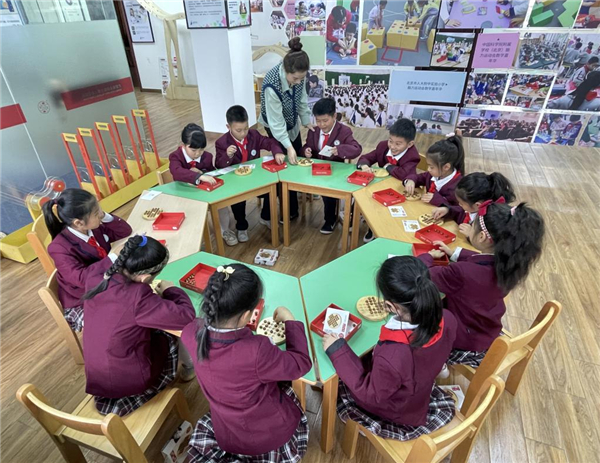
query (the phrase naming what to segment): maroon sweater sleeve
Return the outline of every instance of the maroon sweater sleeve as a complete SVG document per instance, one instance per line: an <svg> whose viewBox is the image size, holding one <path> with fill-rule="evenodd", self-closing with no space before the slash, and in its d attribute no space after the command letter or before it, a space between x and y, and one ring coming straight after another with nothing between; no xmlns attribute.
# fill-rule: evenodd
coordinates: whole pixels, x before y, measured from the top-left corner
<svg viewBox="0 0 600 463"><path fill-rule="evenodd" d="M427 265L429 269L431 279L437 287L440 292L449 295L459 292L463 287L465 283L462 273L460 269L461 266L453 263L447 266L434 266L433 262L433 258L430 254L426 253L418 256L417 258ZM461 251L461 254L466 251L465 250Z"/></svg>
<svg viewBox="0 0 600 463"><path fill-rule="evenodd" d="M412 180L415 182L415 186L418 187L426 185L427 181L427 180L431 178L431 176L428 172L424 172L418 175L415 171L415 173L407 176L405 180Z"/></svg>
<svg viewBox="0 0 600 463"><path fill-rule="evenodd" d="M420 157L418 151L413 145L401 159L399 164L392 167L390 175L399 180L403 180L407 178L411 175L416 175L416 168L420 161Z"/></svg>
<svg viewBox="0 0 600 463"><path fill-rule="evenodd" d="M98 272L102 266L111 267L112 261L107 257L89 265L84 264L83 262L62 246L49 247L48 250L62 279L83 289L88 276Z"/></svg>
<svg viewBox="0 0 600 463"><path fill-rule="evenodd" d="M104 234L109 237L109 242L114 242L126 237L130 236L132 232L132 227L124 220L113 214L112 213L113 219L111 222L101 223L99 230L102 234Z"/></svg>
<svg viewBox="0 0 600 463"><path fill-rule="evenodd" d="M179 181L187 183L196 184L197 179L199 178L201 174L196 172L191 171L189 165L185 161L185 159L180 149L179 149L169 155L169 169L175 181Z"/></svg>
<svg viewBox="0 0 600 463"><path fill-rule="evenodd" d="M302 148L301 156L306 157L306 151L309 147L311 150L311 155L314 156L318 155L319 151L318 144L319 137L317 136L317 132L321 133L317 128L313 131L308 131L307 135L306 142Z"/></svg>
<svg viewBox="0 0 600 463"><path fill-rule="evenodd" d="M303 323L298 321L285 321L286 346L286 350L283 351L271 343L269 339L263 336L258 351L256 358L256 370L257 376L261 382L266 383L277 381L288 381L295 380L301 377L309 371L312 365Z"/></svg>
<svg viewBox="0 0 600 463"><path fill-rule="evenodd" d="M139 287L140 294L135 310L135 318L137 325L145 327L158 329L181 330L195 318L195 310L189 297L182 289L175 287L170 287L164 291L162 297L152 291L149 285L144 285Z"/></svg>
<svg viewBox="0 0 600 463"><path fill-rule="evenodd" d="M357 158L360 154L362 150L362 146L354 139L352 131L348 126L342 126L340 130L340 145L337 146L338 153L338 157L345 159L353 159Z"/></svg>
<svg viewBox="0 0 600 463"><path fill-rule="evenodd" d="M381 155L381 150L387 148L387 141L382 141L377 145L376 149L366 154L362 155L359 159L357 163L357 167L364 165L372 166L374 164L379 162Z"/></svg>
<svg viewBox="0 0 600 463"><path fill-rule="evenodd" d="M278 154L284 154L279 144L275 138L270 138L263 135L256 130L251 130L254 136L258 141L259 150L265 150L271 152L273 155Z"/></svg>
<svg viewBox="0 0 600 463"><path fill-rule="evenodd" d="M448 204L448 201L442 204L443 207L448 207L449 211L446 217L452 219L458 224L462 224L467 214L462 207Z"/></svg>
<svg viewBox="0 0 600 463"><path fill-rule="evenodd" d="M216 168L219 169L227 167L231 165L233 158L229 158L227 154L228 143L227 142L227 134L225 134L216 140L215 147L216 151L215 164Z"/></svg>

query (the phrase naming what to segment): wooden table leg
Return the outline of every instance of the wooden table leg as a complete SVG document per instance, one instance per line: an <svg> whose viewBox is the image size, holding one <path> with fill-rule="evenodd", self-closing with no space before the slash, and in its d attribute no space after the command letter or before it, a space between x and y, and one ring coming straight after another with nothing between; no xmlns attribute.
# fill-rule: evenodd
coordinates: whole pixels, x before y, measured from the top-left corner
<svg viewBox="0 0 600 463"><path fill-rule="evenodd" d="M279 231L277 195L277 184L272 185L270 190L269 197L271 213L271 223L272 245L274 247L279 247Z"/></svg>
<svg viewBox="0 0 600 463"><path fill-rule="evenodd" d="M221 231L220 222L218 211L218 205L211 205L211 211L215 236L217 248L217 255L224 256L225 251L224 244Z"/></svg>
<svg viewBox="0 0 600 463"><path fill-rule="evenodd" d="M290 212L289 195L288 182L282 182L282 201L283 209L282 213L283 227L283 242L286 247L290 246ZM278 226L277 223L274 226ZM273 221L271 225L273 226Z"/></svg>
<svg viewBox="0 0 600 463"><path fill-rule="evenodd" d="M212 244L210 234L208 222L208 219L205 224L204 230L203 233L203 239L205 246L205 251L209 253L213 252L212 248Z"/></svg>
<svg viewBox="0 0 600 463"><path fill-rule="evenodd" d="M351 198L352 198L351 194L347 194L344 200L346 204L346 208L344 212L344 217L342 231L342 236L341 255L345 254L348 250L348 238L350 225L351 205Z"/></svg>
<svg viewBox="0 0 600 463"><path fill-rule="evenodd" d="M300 379L298 380L292 381L292 386L299 400L303 410L306 411L306 383Z"/></svg>
<svg viewBox="0 0 600 463"><path fill-rule="evenodd" d="M351 246L351 250L357 249L360 233L360 227L361 211L360 207L356 201L354 207L353 218L352 223Z"/></svg>
<svg viewBox="0 0 600 463"><path fill-rule="evenodd" d="M338 385L339 379L337 374L323 383L322 423L321 426L321 448L324 453L328 453L333 449L335 436L336 410L338 391Z"/></svg>

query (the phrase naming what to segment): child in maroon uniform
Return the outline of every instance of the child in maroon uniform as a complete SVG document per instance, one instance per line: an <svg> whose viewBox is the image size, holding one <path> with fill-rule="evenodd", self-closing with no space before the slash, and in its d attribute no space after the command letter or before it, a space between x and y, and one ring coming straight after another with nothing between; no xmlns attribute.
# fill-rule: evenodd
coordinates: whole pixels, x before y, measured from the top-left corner
<svg viewBox="0 0 600 463"><path fill-rule="evenodd" d="M335 119L337 113L335 100L331 98L323 98L316 102L313 108L313 114L316 119L317 128L313 131L308 131L306 142L302 149L302 154L307 158L325 159L335 162L342 162L358 157L362 150L361 145L355 140L351 129ZM325 222L320 232L327 235L333 233L337 221L336 210L338 199L323 196Z"/></svg>
<svg viewBox="0 0 600 463"><path fill-rule="evenodd" d="M83 314L82 299L86 279L89 272L93 271L93 267L109 255L112 243L130 235L132 230L128 223L116 216L103 212L95 196L83 189L66 189L59 197L44 204L42 208L46 225L52 237L52 241L48 247L48 252L54 261L57 270L58 296L64 310L64 315L71 328L80 332L83 327ZM110 255L115 260L117 255Z"/></svg>
<svg viewBox="0 0 600 463"><path fill-rule="evenodd" d="M389 258L383 263L377 275L377 286L385 301L386 308L393 316L381 330L379 341L371 354L361 359L354 353L345 340L327 334L323 339L323 346L340 378L337 410L341 419L345 422L350 418L376 434L385 438L404 440L414 439L423 434L432 432L450 422L455 414L454 401L435 385L435 379L447 360L456 336L456 319L451 313L443 309L439 292L430 279L428 270L419 260L411 256Z"/></svg>
<svg viewBox="0 0 600 463"><path fill-rule="evenodd" d="M506 310L504 299L510 291L525 279L531 267L541 254L544 231L544 221L540 214L523 203L513 207L507 205L501 197L497 202L487 201L480 205L478 214L471 227L470 242L480 253L458 248L453 252L441 242L434 243L454 261L448 267L433 266L433 259L441 251L432 251L418 257L429 267L432 279L440 291L444 293L446 307L457 317L458 329L454 349L448 363L463 363L477 368L492 343L500 333L502 328L501 320Z"/></svg>
<svg viewBox="0 0 600 463"><path fill-rule="evenodd" d="M214 170L213 163L213 155L205 150L208 143L203 128L196 124L190 123L183 129L181 137L182 141L182 145L176 150L169 155L169 168L174 180L197 185L203 182L215 184L215 180L210 176L203 174Z"/></svg>
<svg viewBox="0 0 600 463"><path fill-rule="evenodd" d="M231 461L297 463L306 452L308 441L308 422L291 387L279 384L300 378L310 370L311 364L307 340L302 322L294 321L293 315L284 307L277 308L273 315L274 320L285 322L286 351L279 349L266 336L256 335L246 326L262 296L262 283L256 272L241 264L233 264L225 268L221 267L210 277L205 293L202 308L205 317L188 324L182 332L182 341L190 351L197 351L198 355L195 365L196 374L202 390L210 405L210 412L198 421L190 442L188 462L227 462Z"/></svg>

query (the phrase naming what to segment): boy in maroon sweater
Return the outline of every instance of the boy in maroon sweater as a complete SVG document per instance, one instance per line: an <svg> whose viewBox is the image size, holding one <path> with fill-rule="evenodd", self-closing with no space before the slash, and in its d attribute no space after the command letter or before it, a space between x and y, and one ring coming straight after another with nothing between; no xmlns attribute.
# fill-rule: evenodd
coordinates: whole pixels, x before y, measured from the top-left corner
<svg viewBox="0 0 600 463"><path fill-rule="evenodd" d="M331 98L322 98L313 106L313 114L316 119L317 128L313 131L308 131L306 142L302 149L302 155L308 158L325 159L335 162L342 162L359 157L363 147L353 138L352 130L336 120L336 102ZM336 211L338 199L323 196L325 222L320 232L327 235L333 233L337 220Z"/></svg>

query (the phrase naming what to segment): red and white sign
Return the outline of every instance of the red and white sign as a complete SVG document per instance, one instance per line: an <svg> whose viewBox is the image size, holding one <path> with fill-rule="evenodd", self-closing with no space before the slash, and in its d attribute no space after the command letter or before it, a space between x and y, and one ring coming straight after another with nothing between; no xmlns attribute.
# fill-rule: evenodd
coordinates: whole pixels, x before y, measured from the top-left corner
<svg viewBox="0 0 600 463"><path fill-rule="evenodd" d="M67 110L71 110L127 94L134 91L133 83L130 77L120 79L61 93L61 96Z"/></svg>

